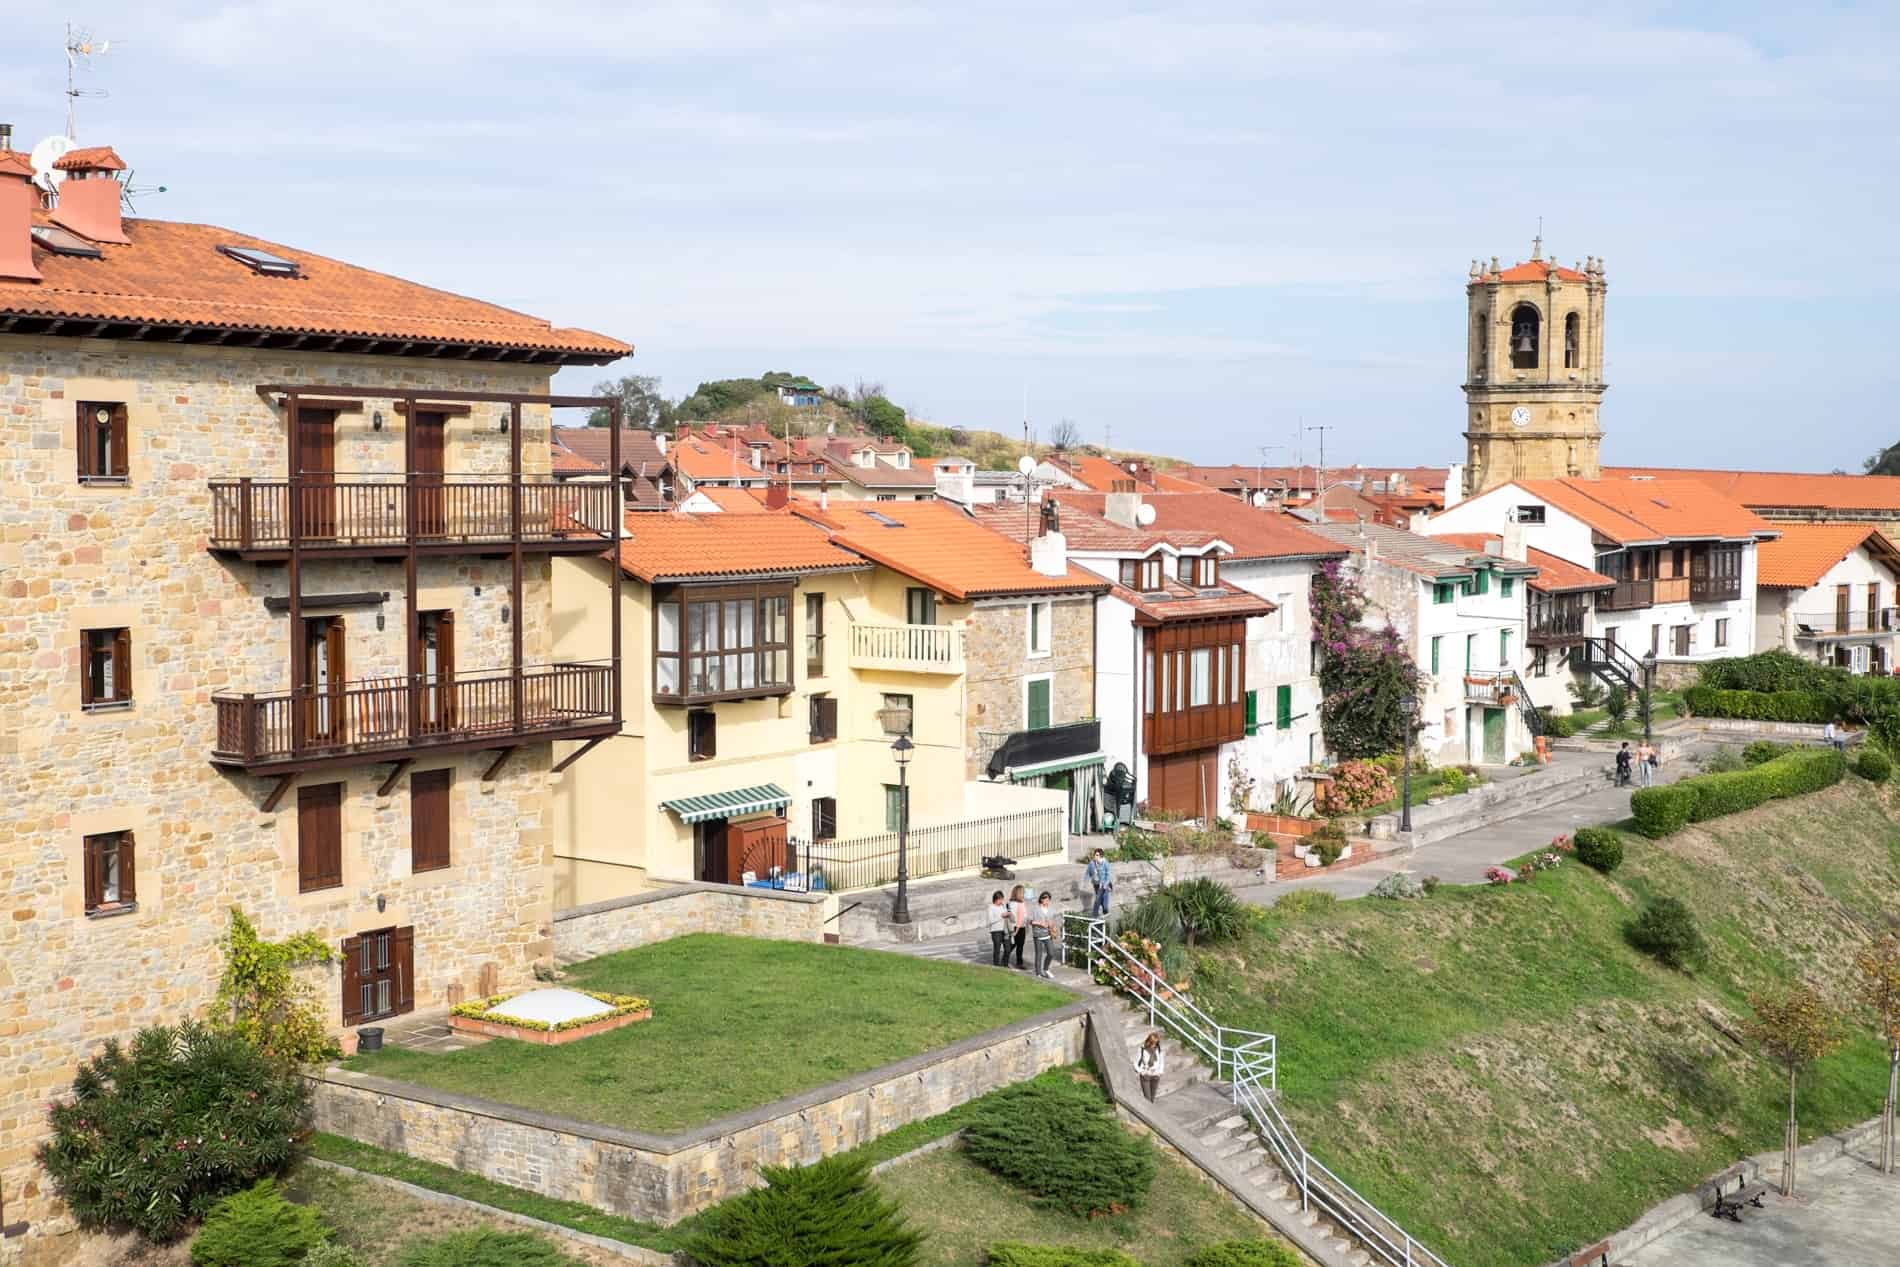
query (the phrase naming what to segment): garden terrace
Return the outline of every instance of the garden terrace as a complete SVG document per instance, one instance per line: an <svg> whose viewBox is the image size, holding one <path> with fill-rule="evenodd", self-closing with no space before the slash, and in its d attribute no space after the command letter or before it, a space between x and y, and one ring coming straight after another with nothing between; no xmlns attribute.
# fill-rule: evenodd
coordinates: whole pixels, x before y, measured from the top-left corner
<svg viewBox="0 0 1900 1267"><path fill-rule="evenodd" d="M1072 1001L1067 993L1019 975L855 948L696 934L570 966L563 985L651 999L653 1017L642 1023L555 1048L500 1039L444 1055L393 1049L353 1057L345 1066L360 1072L584 1121L646 1132L676 1132L865 1072L1049 1011Z"/></svg>

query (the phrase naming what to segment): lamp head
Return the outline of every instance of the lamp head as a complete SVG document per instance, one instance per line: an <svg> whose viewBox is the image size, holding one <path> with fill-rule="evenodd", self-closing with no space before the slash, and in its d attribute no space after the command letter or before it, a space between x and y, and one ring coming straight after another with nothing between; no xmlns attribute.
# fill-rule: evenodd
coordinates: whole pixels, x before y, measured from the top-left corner
<svg viewBox="0 0 1900 1267"><path fill-rule="evenodd" d="M899 735L891 746L892 753L897 764L901 767L907 765L912 755L915 746L908 735Z"/></svg>

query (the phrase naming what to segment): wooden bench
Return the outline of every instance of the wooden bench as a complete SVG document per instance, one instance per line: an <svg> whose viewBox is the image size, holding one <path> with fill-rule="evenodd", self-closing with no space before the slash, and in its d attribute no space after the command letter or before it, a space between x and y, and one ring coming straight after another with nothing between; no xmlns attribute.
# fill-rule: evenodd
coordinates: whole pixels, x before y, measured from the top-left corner
<svg viewBox="0 0 1900 1267"><path fill-rule="evenodd" d="M1746 1165L1738 1164L1707 1181L1698 1191L1708 1193L1711 1216L1726 1219L1740 1223L1745 1207L1763 1208L1762 1199L1771 1188L1766 1182L1748 1180Z"/></svg>
<svg viewBox="0 0 1900 1267"><path fill-rule="evenodd" d="M1576 1251L1563 1260L1562 1267L1610 1267L1611 1241L1606 1239L1592 1246Z"/></svg>

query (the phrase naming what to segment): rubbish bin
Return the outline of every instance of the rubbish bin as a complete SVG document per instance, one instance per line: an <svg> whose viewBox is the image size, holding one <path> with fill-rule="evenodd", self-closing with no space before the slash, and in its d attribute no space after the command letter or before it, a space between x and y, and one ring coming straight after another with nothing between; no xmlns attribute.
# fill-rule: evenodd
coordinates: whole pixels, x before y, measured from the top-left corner
<svg viewBox="0 0 1900 1267"><path fill-rule="evenodd" d="M359 1028L357 1032L359 1041L358 1050L364 1053L381 1051L383 1045L384 1031L382 1027L376 1026L365 1026Z"/></svg>

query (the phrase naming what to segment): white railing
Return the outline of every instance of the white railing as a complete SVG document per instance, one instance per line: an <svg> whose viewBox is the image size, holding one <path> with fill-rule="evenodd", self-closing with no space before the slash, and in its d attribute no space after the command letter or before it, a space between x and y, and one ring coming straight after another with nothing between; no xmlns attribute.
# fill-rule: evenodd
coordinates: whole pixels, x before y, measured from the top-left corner
<svg viewBox="0 0 1900 1267"><path fill-rule="evenodd" d="M1247 1115L1288 1180L1299 1192L1302 1212L1317 1211L1366 1248L1375 1260L1393 1267L1448 1267L1444 1260L1418 1242L1305 1149L1273 1099L1277 1083L1277 1053L1274 1035L1222 1026L1109 935L1106 920L1066 914L1065 944L1073 944L1078 927L1084 931L1085 968L1147 1008L1149 1025L1166 1030L1207 1059L1217 1078L1228 1078L1233 1102Z"/></svg>
<svg viewBox="0 0 1900 1267"><path fill-rule="evenodd" d="M964 668L962 627L958 625L900 625L852 624L851 629L851 660L853 668L931 673L960 674Z"/></svg>

